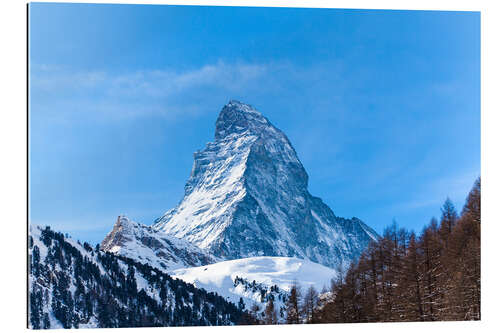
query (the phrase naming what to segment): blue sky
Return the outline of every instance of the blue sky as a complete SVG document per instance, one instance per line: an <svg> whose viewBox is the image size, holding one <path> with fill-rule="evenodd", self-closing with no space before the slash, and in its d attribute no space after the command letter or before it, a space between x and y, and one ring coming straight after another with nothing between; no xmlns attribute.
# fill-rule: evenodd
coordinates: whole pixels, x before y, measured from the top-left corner
<svg viewBox="0 0 500 333"><path fill-rule="evenodd" d="M309 175L309 192L322 198L338 216L360 218L380 232L395 219L402 226L419 231L434 216L439 217L442 204L448 195L460 211L468 191L480 172L480 14L471 12L384 11L311 9L62 4L36 4L30 4L30 218L33 223L50 225L79 239L97 243L111 229L118 215L124 213L137 221L148 224L179 202L192 166L194 152L213 140L215 120L222 106L230 99L237 99L253 105L288 135Z"/></svg>

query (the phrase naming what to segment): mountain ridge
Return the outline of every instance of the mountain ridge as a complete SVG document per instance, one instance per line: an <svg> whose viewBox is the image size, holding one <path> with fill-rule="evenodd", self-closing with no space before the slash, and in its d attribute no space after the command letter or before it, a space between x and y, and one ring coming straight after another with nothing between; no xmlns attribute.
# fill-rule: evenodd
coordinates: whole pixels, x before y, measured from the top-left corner
<svg viewBox="0 0 500 333"><path fill-rule="evenodd" d="M47 227L30 225L28 244L29 329L138 327L177 326L233 325L238 324L243 313L235 304L227 301L223 296L197 288L191 284L175 278L161 270L126 257L92 248L88 243L81 243Z"/></svg>
<svg viewBox="0 0 500 333"><path fill-rule="evenodd" d="M180 268L187 267L205 265L215 263L216 259L211 255L188 242L161 232L156 231L149 226L133 221L124 215L120 215L112 229L100 244L101 250L118 255L124 256L167 272Z"/></svg>

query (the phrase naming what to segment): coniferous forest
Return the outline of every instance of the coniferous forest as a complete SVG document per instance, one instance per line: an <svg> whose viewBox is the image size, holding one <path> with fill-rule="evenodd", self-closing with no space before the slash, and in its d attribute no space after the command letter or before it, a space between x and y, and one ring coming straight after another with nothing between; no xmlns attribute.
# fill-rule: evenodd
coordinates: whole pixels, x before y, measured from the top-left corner
<svg viewBox="0 0 500 333"><path fill-rule="evenodd" d="M34 329L101 327L138 327L228 325L238 323L242 314L241 309L212 292L207 292L181 280L175 279L159 270L124 257L117 256L101 251L98 246L94 248L86 243L82 245L47 227L36 231L29 239L29 259L30 279L29 302L29 326Z"/></svg>
<svg viewBox="0 0 500 333"><path fill-rule="evenodd" d="M293 287L288 306L288 323L350 323L373 322L418 321L450 321L481 320L481 310L480 256L481 250L480 178L475 183L459 215L449 199L444 203L440 220L432 219L419 235L402 228L398 228L396 222L387 228L379 241L372 243L355 264L332 283L330 291L320 298L314 290L308 290L304 298L297 297L301 292L297 286Z"/></svg>

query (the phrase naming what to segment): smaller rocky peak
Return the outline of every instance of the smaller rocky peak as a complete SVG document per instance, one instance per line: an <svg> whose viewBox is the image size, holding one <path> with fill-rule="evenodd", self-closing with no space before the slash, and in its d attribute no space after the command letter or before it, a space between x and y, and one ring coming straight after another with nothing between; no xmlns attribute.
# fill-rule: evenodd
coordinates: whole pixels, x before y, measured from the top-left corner
<svg viewBox="0 0 500 333"><path fill-rule="evenodd" d="M115 223L111 232L109 232L101 243L101 249L106 251L110 251L114 246L123 246L125 242L131 241L133 239L138 235L142 234L145 231L150 231L151 227L136 222L131 220L127 216L123 215L119 215Z"/></svg>
<svg viewBox="0 0 500 333"><path fill-rule="evenodd" d="M216 122L215 140L219 140L222 139L229 135L236 133L241 133L248 131L258 134L266 127L271 125L267 119L258 111L252 106L236 100L230 100L229 103L224 106L221 111Z"/></svg>
<svg viewBox="0 0 500 333"><path fill-rule="evenodd" d="M117 219L116 224L120 225L121 224L129 224L130 222L129 218L127 216L123 215L119 215Z"/></svg>
<svg viewBox="0 0 500 333"><path fill-rule="evenodd" d="M114 228L119 229L123 232L127 232L135 226L137 225L137 223L130 220L127 216L123 215L119 215L115 224Z"/></svg>
<svg viewBox="0 0 500 333"><path fill-rule="evenodd" d="M101 243L101 247L104 251L108 251L112 250L116 246L122 246L125 242L130 240L129 236L133 227L134 223L129 220L125 215L119 215L114 225L112 230L105 238Z"/></svg>

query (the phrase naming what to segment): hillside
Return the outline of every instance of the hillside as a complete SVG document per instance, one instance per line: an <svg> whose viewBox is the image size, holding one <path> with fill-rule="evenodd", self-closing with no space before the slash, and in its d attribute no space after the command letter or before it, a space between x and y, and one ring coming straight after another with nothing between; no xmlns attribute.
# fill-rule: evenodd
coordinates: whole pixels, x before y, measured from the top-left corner
<svg viewBox="0 0 500 333"><path fill-rule="evenodd" d="M131 259L110 254L91 247L86 243L82 244L49 229L31 226L29 242L29 326L34 329L61 328L126 327L229 325L238 323L242 313L234 304L228 302L218 295L195 287L191 284L173 278L159 269L139 263Z"/></svg>
<svg viewBox="0 0 500 333"><path fill-rule="evenodd" d="M282 294L281 300L276 299L278 308L283 305L293 284L298 282L305 289L312 286L317 290L330 286L330 281L337 278L337 272L330 268L309 261L296 258L278 257L254 257L242 259L230 260L204 266L180 269L173 271L172 276L193 284L199 288L203 288L223 296L228 300L237 303L241 296L248 310L255 303L264 306L267 301L267 294L275 293L277 298Z"/></svg>

